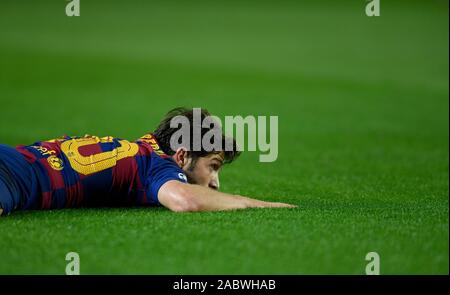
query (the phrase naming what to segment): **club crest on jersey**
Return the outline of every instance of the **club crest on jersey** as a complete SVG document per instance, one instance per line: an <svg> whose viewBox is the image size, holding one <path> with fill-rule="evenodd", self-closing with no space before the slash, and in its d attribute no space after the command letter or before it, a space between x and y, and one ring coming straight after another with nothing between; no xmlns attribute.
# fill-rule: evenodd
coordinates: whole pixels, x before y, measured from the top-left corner
<svg viewBox="0 0 450 295"><path fill-rule="evenodd" d="M51 155L53 156L48 157L47 160L51 168L55 170L59 171L63 170L64 166L63 161L59 158L55 156Z"/></svg>

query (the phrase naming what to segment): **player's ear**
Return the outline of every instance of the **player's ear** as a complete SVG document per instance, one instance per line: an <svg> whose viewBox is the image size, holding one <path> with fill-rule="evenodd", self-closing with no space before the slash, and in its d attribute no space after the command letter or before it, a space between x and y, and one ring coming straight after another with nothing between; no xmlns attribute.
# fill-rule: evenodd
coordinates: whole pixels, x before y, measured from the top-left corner
<svg viewBox="0 0 450 295"><path fill-rule="evenodd" d="M188 164L188 154L186 149L182 147L179 147L173 156L174 161L175 161L180 168L182 168Z"/></svg>

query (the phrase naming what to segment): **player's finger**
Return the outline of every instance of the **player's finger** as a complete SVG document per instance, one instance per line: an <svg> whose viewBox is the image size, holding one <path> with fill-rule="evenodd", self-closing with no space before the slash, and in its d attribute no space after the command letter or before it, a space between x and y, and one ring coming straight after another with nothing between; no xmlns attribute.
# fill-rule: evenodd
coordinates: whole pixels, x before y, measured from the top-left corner
<svg viewBox="0 0 450 295"><path fill-rule="evenodd" d="M273 204L272 202L272 207L281 208L296 208L299 206L285 203L275 202Z"/></svg>

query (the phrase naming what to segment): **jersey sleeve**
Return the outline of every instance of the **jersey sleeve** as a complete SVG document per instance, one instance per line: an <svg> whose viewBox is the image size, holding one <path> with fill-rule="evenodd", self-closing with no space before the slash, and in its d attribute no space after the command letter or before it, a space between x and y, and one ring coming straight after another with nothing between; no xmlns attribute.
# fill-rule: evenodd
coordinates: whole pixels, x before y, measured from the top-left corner
<svg viewBox="0 0 450 295"><path fill-rule="evenodd" d="M153 153L151 157L151 162L149 172L147 177L146 186L146 190L147 196L149 196L152 204L160 205L158 198L158 192L162 185L171 180L176 180L187 184L187 178L182 169L170 158L162 158L154 153Z"/></svg>

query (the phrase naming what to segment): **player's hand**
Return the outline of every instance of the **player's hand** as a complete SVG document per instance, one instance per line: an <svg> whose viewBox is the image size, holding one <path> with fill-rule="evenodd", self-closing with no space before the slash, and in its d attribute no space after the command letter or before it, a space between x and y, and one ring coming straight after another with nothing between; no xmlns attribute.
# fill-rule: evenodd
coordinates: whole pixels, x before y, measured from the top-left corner
<svg viewBox="0 0 450 295"><path fill-rule="evenodd" d="M269 202L270 206L268 207L277 208L299 208L297 207L299 206L290 204L278 202Z"/></svg>
<svg viewBox="0 0 450 295"><path fill-rule="evenodd" d="M261 208L296 208L299 206L290 204L279 202L275 202L263 201L254 199L250 199L250 203L248 207Z"/></svg>

